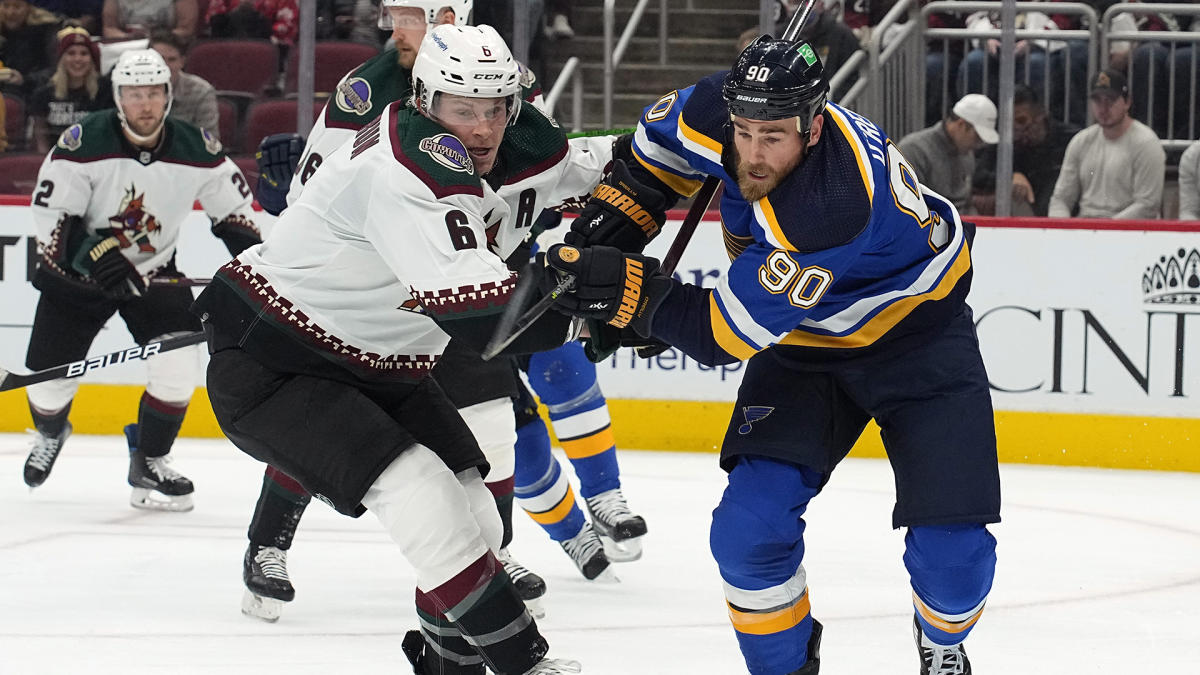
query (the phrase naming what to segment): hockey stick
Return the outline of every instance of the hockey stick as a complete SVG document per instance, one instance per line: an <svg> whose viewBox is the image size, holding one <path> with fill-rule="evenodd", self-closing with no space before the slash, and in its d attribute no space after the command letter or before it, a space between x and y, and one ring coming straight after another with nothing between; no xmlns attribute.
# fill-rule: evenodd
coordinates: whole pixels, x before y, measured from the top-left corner
<svg viewBox="0 0 1200 675"><path fill-rule="evenodd" d="M573 287L576 276L569 274L565 275L554 288L518 317L516 313L536 287L535 273L521 275L513 295L499 321L491 339L480 356L487 362L510 344L534 322L547 312L558 298Z"/></svg>
<svg viewBox="0 0 1200 675"><path fill-rule="evenodd" d="M608 129L572 132L566 134L568 139L597 136L612 135L621 135L634 132L637 128L617 128L613 129Z"/></svg>
<svg viewBox="0 0 1200 675"><path fill-rule="evenodd" d="M193 332L128 348L100 356L90 357L73 362L23 375L12 373L0 367L0 392L15 389L50 380L79 377L93 370L130 361L136 359L146 359L154 355L205 342L204 332Z"/></svg>
<svg viewBox="0 0 1200 675"><path fill-rule="evenodd" d="M166 277L152 277L149 281L149 286L184 287L206 286L211 283L211 278Z"/></svg>

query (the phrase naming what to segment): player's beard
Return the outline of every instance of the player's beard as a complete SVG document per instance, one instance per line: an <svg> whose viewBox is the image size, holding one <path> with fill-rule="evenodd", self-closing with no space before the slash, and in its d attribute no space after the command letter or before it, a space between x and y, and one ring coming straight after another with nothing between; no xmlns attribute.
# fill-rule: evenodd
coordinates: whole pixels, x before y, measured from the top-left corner
<svg viewBox="0 0 1200 675"><path fill-rule="evenodd" d="M780 184L796 167L803 158L807 150L807 142L803 142L801 152L790 162L780 170L776 171L765 164L752 164L742 159L739 152L734 148L734 155L736 162L736 178L739 189L745 199L750 202L755 202L766 196ZM751 180L748 175L750 171L766 177L763 179Z"/></svg>

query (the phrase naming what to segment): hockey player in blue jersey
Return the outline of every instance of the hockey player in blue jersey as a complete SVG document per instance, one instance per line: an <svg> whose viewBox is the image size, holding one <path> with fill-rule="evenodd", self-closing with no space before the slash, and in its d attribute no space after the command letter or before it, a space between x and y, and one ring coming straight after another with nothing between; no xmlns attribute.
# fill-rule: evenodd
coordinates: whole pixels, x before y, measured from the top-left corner
<svg viewBox="0 0 1200 675"><path fill-rule="evenodd" d="M574 289L557 300L558 310L607 323L627 336L664 342L709 365L749 360L719 462L728 473L728 486L713 515L710 546L723 578L728 611L749 671L755 675L816 675L821 626L812 618L804 565L804 513L872 418L879 424L897 486L892 526L907 528L903 560L911 579L915 634L923 675L971 673L963 642L983 611L995 569L995 541L985 525L999 521L1000 495L992 406L967 296L970 284L972 229L946 200L924 188L892 141L870 119L826 101L828 85L811 45L761 37L744 50L733 68L666 96L646 110L620 170L593 195L565 244L548 250L541 283L554 284L565 274L575 275ZM696 191L707 175L724 181L721 213L731 266L714 290L684 284L658 272L658 261L640 255L670 201Z"/></svg>

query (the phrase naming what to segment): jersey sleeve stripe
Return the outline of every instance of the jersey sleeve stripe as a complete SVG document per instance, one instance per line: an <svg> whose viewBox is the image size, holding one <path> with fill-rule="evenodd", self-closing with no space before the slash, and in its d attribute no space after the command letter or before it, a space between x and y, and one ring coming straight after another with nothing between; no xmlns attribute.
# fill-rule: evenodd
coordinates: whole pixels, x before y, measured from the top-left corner
<svg viewBox="0 0 1200 675"><path fill-rule="evenodd" d="M874 191L874 178L870 168L871 164L866 149L861 140L851 127L849 120L834 106L827 106L826 109L829 113L846 138L854 152L855 157L868 198L873 205Z"/></svg>
<svg viewBox="0 0 1200 675"><path fill-rule="evenodd" d="M678 119L678 136L684 147L720 166L723 147L721 143L706 136L688 125L681 114Z"/></svg>
<svg viewBox="0 0 1200 675"><path fill-rule="evenodd" d="M670 171L660 168L644 157L635 147L632 152L636 160L649 172L673 190L683 196L690 197L698 191L702 184L699 180L684 178Z"/></svg>
<svg viewBox="0 0 1200 675"><path fill-rule="evenodd" d="M787 238L780 226L773 207L770 203L769 195L754 203L753 208L756 217L767 238L771 243L773 247L793 251L798 250Z"/></svg>
<svg viewBox="0 0 1200 675"><path fill-rule="evenodd" d="M960 254L965 248L962 222L955 216L954 237L946 248L927 263L915 280L906 287L900 288L859 299L846 309L817 321L813 319L807 319L800 324L803 328L815 329L834 334L845 334L858 328L868 317L887 304L907 296L921 295L932 291L948 275L952 274L953 266L960 263ZM968 254L965 265L971 265Z"/></svg>
<svg viewBox="0 0 1200 675"><path fill-rule="evenodd" d="M731 321L727 319L715 292L710 295L710 321L713 337L718 346L729 354L741 360L746 360L761 350L739 335L734 328Z"/></svg>
<svg viewBox="0 0 1200 675"><path fill-rule="evenodd" d="M926 293L908 296L891 303L857 330L845 336L815 334L801 330L793 331L781 340L780 344L800 346L842 348L854 348L870 345L890 330L920 304L929 300L935 301L944 298L954 289L961 278L970 268L970 257L968 249L964 244L947 273L935 287Z"/></svg>

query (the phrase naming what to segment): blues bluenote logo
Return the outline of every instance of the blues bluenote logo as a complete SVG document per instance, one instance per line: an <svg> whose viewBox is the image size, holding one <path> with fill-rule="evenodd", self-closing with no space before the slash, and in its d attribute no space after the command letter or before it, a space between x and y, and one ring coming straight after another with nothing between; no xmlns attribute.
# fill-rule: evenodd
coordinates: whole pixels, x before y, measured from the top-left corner
<svg viewBox="0 0 1200 675"><path fill-rule="evenodd" d="M1200 250L1193 248L1189 251L1180 247L1173 255L1163 255L1152 265L1147 267L1142 280L1143 301L1148 304L1169 304L1200 305Z"/></svg>
<svg viewBox="0 0 1200 675"><path fill-rule="evenodd" d="M359 77L351 77L339 84L334 98L336 106L344 112L360 115L366 115L372 108L370 83Z"/></svg>
<svg viewBox="0 0 1200 675"><path fill-rule="evenodd" d="M461 141L451 134L440 134L435 136L423 139L419 142L419 149L428 154L439 164L454 171L469 173L474 173L473 162Z"/></svg>
<svg viewBox="0 0 1200 675"><path fill-rule="evenodd" d="M738 428L739 435L746 435L750 433L754 423L763 419L773 412L775 408L767 406L744 406L742 409L746 422Z"/></svg>

